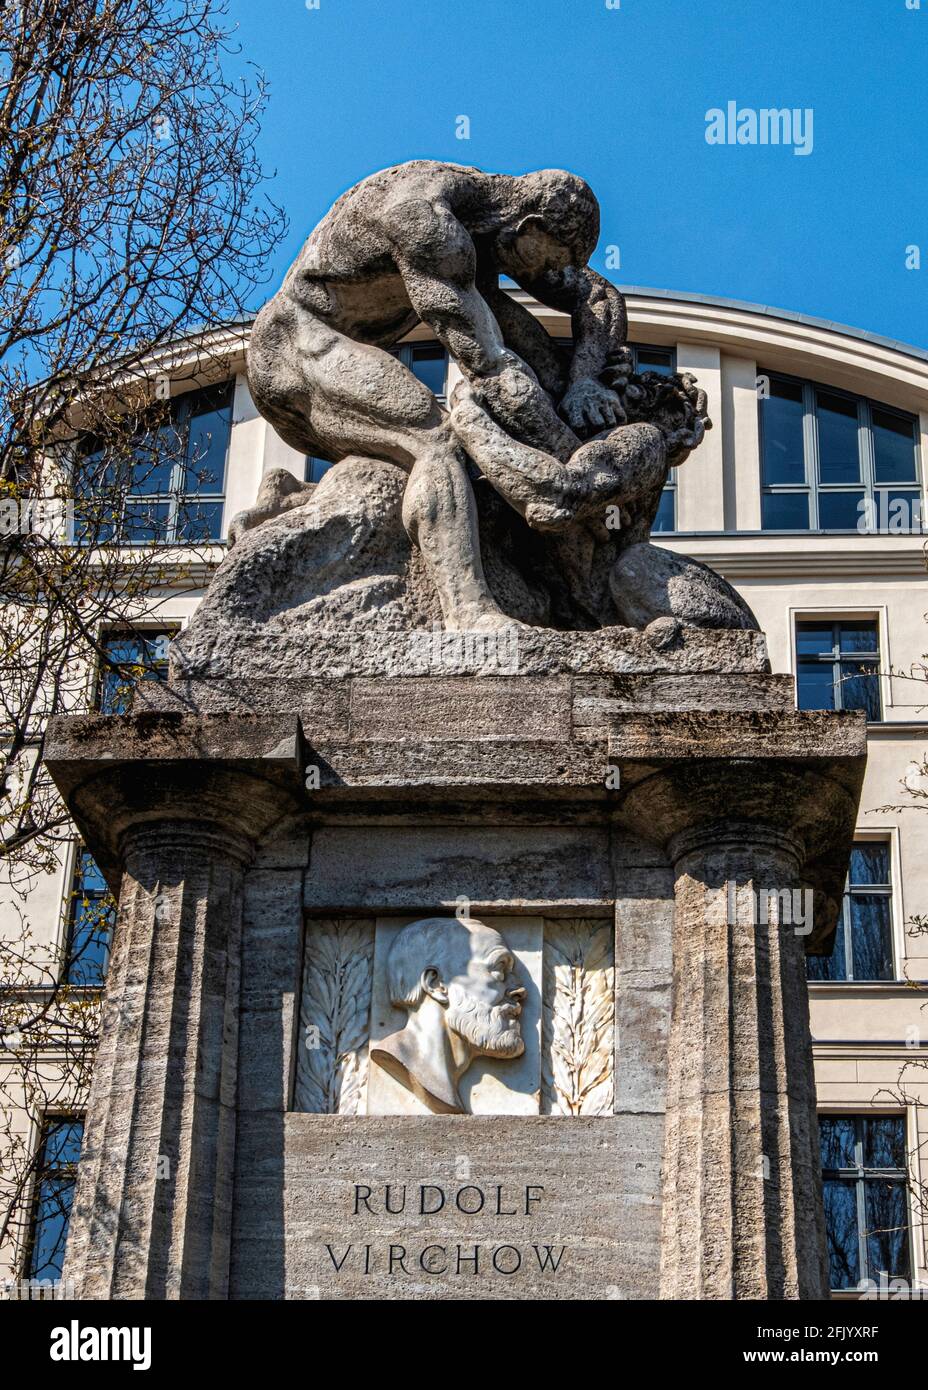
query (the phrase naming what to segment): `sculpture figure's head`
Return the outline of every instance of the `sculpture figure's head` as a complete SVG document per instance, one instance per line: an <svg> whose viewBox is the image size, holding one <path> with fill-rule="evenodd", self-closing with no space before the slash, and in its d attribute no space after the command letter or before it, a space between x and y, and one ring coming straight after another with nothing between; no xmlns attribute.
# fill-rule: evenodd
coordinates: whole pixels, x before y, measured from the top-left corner
<svg viewBox="0 0 928 1390"><path fill-rule="evenodd" d="M430 999L443 1008L446 1031L464 1039L474 1054L506 1059L519 1056L525 1051L519 1020L526 991L516 981L514 956L497 930L473 918L424 918L405 927L398 934L390 950L387 967L390 999L394 1006L415 1013Z"/></svg>
<svg viewBox="0 0 928 1390"><path fill-rule="evenodd" d="M583 179L562 170L541 170L513 178L516 195L496 237L495 250L499 268L516 280L537 280L570 266L585 267L596 245L599 234L599 207L595 195Z"/></svg>
<svg viewBox="0 0 928 1390"><path fill-rule="evenodd" d="M643 422L655 425L663 435L668 461L673 465L679 465L697 447L713 424L707 413L707 393L698 386L695 377L688 373L671 375L650 371L634 374L631 354L628 349L622 349L612 354L601 376L602 381L620 396L628 423Z"/></svg>

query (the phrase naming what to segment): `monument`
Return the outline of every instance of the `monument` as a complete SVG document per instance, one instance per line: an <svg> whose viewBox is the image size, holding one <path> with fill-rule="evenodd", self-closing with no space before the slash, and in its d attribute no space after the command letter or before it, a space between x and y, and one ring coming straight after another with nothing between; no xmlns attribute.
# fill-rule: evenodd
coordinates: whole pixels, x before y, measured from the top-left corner
<svg viewBox="0 0 928 1390"><path fill-rule="evenodd" d="M252 509L234 519L229 552L173 653L168 685L146 684L131 715L56 719L48 740L48 765L121 904L65 1272L84 1298L814 1298L828 1295L804 953L830 948L866 758L863 715L794 710L791 678L771 675L763 636L748 606L717 573L649 541L663 486L711 426L695 379L633 371L622 294L588 266L598 238L598 203L582 179L554 169L514 177L420 160L372 175L342 196L314 232L251 332L247 372L257 406L289 445L334 463L317 486L270 472ZM421 320L447 347L456 380L444 403L388 351ZM500 286L501 275L572 318L572 343L561 346ZM813 913L790 913L797 893L812 894Z"/></svg>

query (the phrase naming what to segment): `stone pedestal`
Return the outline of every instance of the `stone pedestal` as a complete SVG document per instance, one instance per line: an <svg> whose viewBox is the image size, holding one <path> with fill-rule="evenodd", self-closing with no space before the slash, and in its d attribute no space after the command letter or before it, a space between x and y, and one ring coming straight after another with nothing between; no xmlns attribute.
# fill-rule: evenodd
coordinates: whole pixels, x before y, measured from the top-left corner
<svg viewBox="0 0 928 1390"><path fill-rule="evenodd" d="M314 1298L808 1298L824 1293L822 1218L803 952L828 946L850 846L866 750L862 717L793 711L790 681L764 674L753 654L742 671L674 670L671 656L651 671L591 671L575 650L568 665L518 676L290 676L287 681L198 680L144 692L155 708L125 717L58 719L51 730L48 762L90 847L119 891L120 915L66 1271L83 1297ZM575 983L564 941L614 940L614 1084L598 1085L595 1105L552 1102L543 1064L537 1112L486 1114L365 1115L351 1087L353 1113L301 1113L294 1084L306 1038L304 951L319 941L355 942L359 987L383 921L455 913L462 903L484 921L530 920ZM812 922L786 923L778 906L759 914L755 893L808 888L815 894ZM552 1026L545 996L540 1039ZM351 1064L367 1065L363 1043Z"/></svg>

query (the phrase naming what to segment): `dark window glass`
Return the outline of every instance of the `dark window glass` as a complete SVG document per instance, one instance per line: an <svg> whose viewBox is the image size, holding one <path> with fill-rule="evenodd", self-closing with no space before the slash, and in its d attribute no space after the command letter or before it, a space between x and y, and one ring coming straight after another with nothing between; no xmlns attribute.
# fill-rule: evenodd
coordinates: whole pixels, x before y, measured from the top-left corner
<svg viewBox="0 0 928 1390"><path fill-rule="evenodd" d="M227 456L232 420L233 382L223 382L216 386L186 393L171 400L169 420L139 435L132 447L133 457L106 463L106 450L91 439L85 441L75 472L75 485L79 499L76 508L76 537L85 543L119 541L134 544L187 543L220 539L221 533Z"/></svg>
<svg viewBox="0 0 928 1390"><path fill-rule="evenodd" d="M769 383L769 392L761 396L762 486L761 526L766 530L805 530L811 527L821 531L896 534L922 534L918 489L903 486L918 483L918 429L915 417L827 387L784 378L761 370L761 377ZM895 507L891 519L887 513L890 497Z"/></svg>
<svg viewBox="0 0 928 1390"><path fill-rule="evenodd" d="M650 371L672 376L674 369L674 355L672 349L637 347L634 351L636 371L641 372Z"/></svg>
<svg viewBox="0 0 928 1390"><path fill-rule="evenodd" d="M197 399L190 409L185 456L185 474L183 488L189 494L223 494L225 486L225 468L231 425L232 392L229 384L224 383L220 387L197 393Z"/></svg>
<svg viewBox="0 0 928 1390"><path fill-rule="evenodd" d="M877 622L867 620L850 620L831 624L829 641L827 627L820 622L798 622L796 628L797 656L797 701L799 709L863 709L871 721L881 720L881 703L879 679L879 647Z"/></svg>
<svg viewBox="0 0 928 1390"><path fill-rule="evenodd" d="M824 665L816 660L803 658L799 660L797 684L798 708L801 710L832 709L836 707L836 695L834 674L831 665Z"/></svg>
<svg viewBox="0 0 928 1390"><path fill-rule="evenodd" d="M90 988L101 987L106 979L115 914L115 905L104 880L92 856L82 849L77 857L71 895L65 977L69 984Z"/></svg>
<svg viewBox="0 0 928 1390"><path fill-rule="evenodd" d="M866 514L863 506L865 495L863 490L853 491L827 492L823 491L819 493L819 525L821 529L832 531L856 531L862 521L866 522Z"/></svg>
<svg viewBox="0 0 928 1390"><path fill-rule="evenodd" d="M857 401L820 390L816 394L816 408L819 460L819 481L823 484L860 481L861 475Z"/></svg>
<svg viewBox="0 0 928 1390"><path fill-rule="evenodd" d="M771 378L769 396L762 400L763 480L765 485L805 483L806 479L804 456L804 398L801 384Z"/></svg>
<svg viewBox="0 0 928 1390"><path fill-rule="evenodd" d="M827 1240L831 1287L836 1290L855 1289L862 1279L878 1280L882 1272L890 1278L911 1279L906 1188L905 1120L903 1116L819 1116Z"/></svg>
<svg viewBox="0 0 928 1390"><path fill-rule="evenodd" d="M809 530L809 499L806 493L765 493L762 497L762 529L767 530Z"/></svg>
<svg viewBox="0 0 928 1390"><path fill-rule="evenodd" d="M410 366L415 376L437 396L444 395L447 364L446 352L442 346L432 344L423 346L412 345Z"/></svg>
<svg viewBox="0 0 928 1390"><path fill-rule="evenodd" d="M890 852L888 843L877 841L855 842L851 855L849 880L852 886L890 885Z"/></svg>
<svg viewBox="0 0 928 1390"><path fill-rule="evenodd" d="M834 949L828 957L807 957L808 978L815 981L890 980L895 978L892 936L892 897L889 844L883 842L857 841L852 850L849 872L835 936Z"/></svg>
<svg viewBox="0 0 928 1390"><path fill-rule="evenodd" d="M169 630L133 633L110 633L105 640L104 647L109 661L121 669L104 668L101 672L98 691L98 709L105 714L126 714L131 707L134 689L140 679L167 679L169 642L173 633Z"/></svg>
<svg viewBox="0 0 928 1390"><path fill-rule="evenodd" d="M915 424L911 419L873 405L871 411L875 479L877 483L914 481L917 477Z"/></svg>
<svg viewBox="0 0 928 1390"><path fill-rule="evenodd" d="M675 520L675 492L673 488L663 488L658 509L652 528L652 532L672 532L676 529Z"/></svg>
<svg viewBox="0 0 928 1390"><path fill-rule="evenodd" d="M306 456L304 471L304 481L309 482L319 482L323 476L332 466L331 462L314 456Z"/></svg>
<svg viewBox="0 0 928 1390"><path fill-rule="evenodd" d="M69 1222L83 1133L83 1121L69 1117L48 1118L44 1127L39 1157L29 1247L28 1276L37 1280L56 1280L61 1278Z"/></svg>

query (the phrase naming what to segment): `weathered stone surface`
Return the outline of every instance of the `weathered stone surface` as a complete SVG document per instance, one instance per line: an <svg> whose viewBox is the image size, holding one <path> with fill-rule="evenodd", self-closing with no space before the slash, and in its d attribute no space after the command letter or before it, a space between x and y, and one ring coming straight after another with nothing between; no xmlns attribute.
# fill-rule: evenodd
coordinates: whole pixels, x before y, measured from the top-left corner
<svg viewBox="0 0 928 1390"><path fill-rule="evenodd" d="M252 650L264 660L263 628L319 634L409 631L433 624L446 630L497 632L515 620L537 629L585 630L679 620L696 628L757 629L749 609L720 576L654 548L647 542L670 470L681 465L711 425L694 377L632 372L624 297L587 264L598 235L599 204L583 180L556 169L516 177L418 160L371 176L341 197L310 238L277 294L259 313L249 339L249 381L258 407L291 447L335 462L319 485L302 484L281 469L265 476L254 507L233 519L229 538L234 547L187 631L177 640L178 661L190 675ZM389 351L417 320L429 323L460 371L450 402L441 401ZM568 351L550 340L538 322L499 288L501 273L572 318L575 337Z"/></svg>

